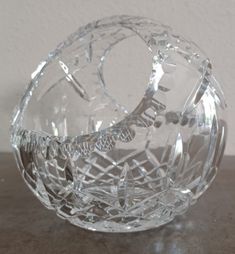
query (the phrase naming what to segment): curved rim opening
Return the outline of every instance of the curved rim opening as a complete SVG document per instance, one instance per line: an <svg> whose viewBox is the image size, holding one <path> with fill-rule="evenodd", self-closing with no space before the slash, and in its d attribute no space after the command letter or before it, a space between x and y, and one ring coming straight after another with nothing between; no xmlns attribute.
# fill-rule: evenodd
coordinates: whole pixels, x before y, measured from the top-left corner
<svg viewBox="0 0 235 254"><path fill-rule="evenodd" d="M125 16L126 20L123 22L121 17L113 17L108 19L113 20L117 19L116 23L112 22L102 23L106 19L101 20L91 23L86 26L81 28L75 33L70 36L68 40L59 45L54 52L49 54L48 59L40 64L36 71L32 74L32 80L23 97L21 101L20 105L16 110L13 117L12 124L13 129L18 126L21 127L21 124L24 112L31 97L34 91L40 82L40 79L44 71L48 65L62 53L65 48L67 48L74 42L80 38L85 34L90 33L93 29L97 29L102 24L105 28L105 26L109 27L117 24L121 27L132 30L133 35L138 35L144 42L148 46L149 46L146 40L146 37L143 33L143 37L134 27L138 25L151 25L149 24L155 25L151 20L147 19L139 18L142 20L138 21L138 17L131 17ZM127 116L134 112L135 114L138 110L139 106L137 103L135 110L134 108L130 113L128 112ZM98 70L100 70L103 68L103 63L102 58ZM123 122L124 121L120 121L117 125L117 129ZM110 128L105 129L100 130L103 131L109 132ZM100 75L101 81L104 77ZM90 134L96 135L96 132ZM47 132L48 136L54 136L49 134ZM109 50L110 49L106 49L108 54ZM115 130L115 126L111 128ZM163 26L164 30L167 28ZM146 88L147 90L147 83Z"/></svg>

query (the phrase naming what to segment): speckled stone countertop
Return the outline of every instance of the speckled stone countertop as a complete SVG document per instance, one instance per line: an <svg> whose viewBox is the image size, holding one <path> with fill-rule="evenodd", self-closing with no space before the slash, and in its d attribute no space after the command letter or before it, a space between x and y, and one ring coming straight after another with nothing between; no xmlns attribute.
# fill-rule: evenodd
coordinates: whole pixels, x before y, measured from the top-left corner
<svg viewBox="0 0 235 254"><path fill-rule="evenodd" d="M210 188L198 202L191 208L189 212L182 216L178 216L174 221L162 227L142 232L123 234L114 234L91 232L76 227L60 219L52 212L44 208L28 189L24 183L17 170L12 154L1 153L0 156L0 254L7 254L19 253L26 254L45 254L49 253L62 254L71 254L75 253L80 254L120 254L125 253L132 254L155 254L159 253L176 254L235 254L235 157L225 157L221 166L221 168L215 181Z"/></svg>

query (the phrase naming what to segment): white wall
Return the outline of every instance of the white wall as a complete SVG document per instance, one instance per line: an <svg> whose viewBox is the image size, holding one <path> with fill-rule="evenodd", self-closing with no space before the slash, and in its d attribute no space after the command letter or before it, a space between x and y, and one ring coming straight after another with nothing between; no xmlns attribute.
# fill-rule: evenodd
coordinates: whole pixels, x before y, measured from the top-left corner
<svg viewBox="0 0 235 254"><path fill-rule="evenodd" d="M235 86L234 82L235 78L235 0L174 0L62 0L0 0L0 151L5 151L10 149L9 144L9 128L10 116L13 108L19 99L25 86L28 82L31 73L39 62L53 48L68 35L80 26L97 19L107 16L118 14L124 14L139 15L153 18L173 27L176 32L190 38L198 44L205 51L212 61L215 75L224 88L228 104L228 115L229 133L226 154L235 154L235 136L232 131L235 125Z"/></svg>

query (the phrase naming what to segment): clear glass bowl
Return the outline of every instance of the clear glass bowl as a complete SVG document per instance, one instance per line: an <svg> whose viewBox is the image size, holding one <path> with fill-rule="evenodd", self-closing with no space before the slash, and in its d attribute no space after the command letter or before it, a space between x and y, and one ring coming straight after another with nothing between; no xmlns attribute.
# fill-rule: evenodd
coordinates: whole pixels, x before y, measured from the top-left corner
<svg viewBox="0 0 235 254"><path fill-rule="evenodd" d="M152 20L140 17L124 16L116 16L97 21L80 28L56 48L32 75L32 79L13 116L11 132L11 141L18 166L25 181L31 190L46 207L55 211L57 215L76 225L87 229L110 232L127 232L143 230L159 226L172 220L176 215L184 213L204 192L214 179L225 147L226 125L224 118L225 103L222 91L212 74L211 63L195 44L173 33L171 29ZM149 80L138 87L135 82L130 81L113 86L107 83L103 70L122 67L122 62L115 66L110 64L103 68L108 56L117 45L123 41L131 42L127 51L127 55L134 49L136 40L142 43L151 57L151 65L149 69ZM142 73L147 64L143 58L142 67L136 70L133 80ZM142 54L138 49L135 54ZM112 78L118 80L120 75ZM134 61L130 66L136 66Z"/></svg>

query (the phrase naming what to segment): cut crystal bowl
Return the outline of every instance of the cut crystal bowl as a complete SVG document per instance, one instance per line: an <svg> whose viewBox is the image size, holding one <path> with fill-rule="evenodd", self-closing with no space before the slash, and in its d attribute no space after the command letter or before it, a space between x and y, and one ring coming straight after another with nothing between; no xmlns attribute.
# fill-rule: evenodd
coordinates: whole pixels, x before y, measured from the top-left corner
<svg viewBox="0 0 235 254"><path fill-rule="evenodd" d="M16 161L24 180L31 190L46 207L55 211L57 215L80 227L92 230L111 232L128 232L144 230L162 225L172 220L175 216L186 212L191 205L195 203L213 181L225 147L226 131L226 123L224 119L224 113L226 106L221 88L212 74L211 63L205 55L194 43L174 34L170 28L152 20L140 17L124 16L114 16L93 22L80 28L48 55L47 59L41 63L33 74L30 83L13 115L11 130L11 141ZM128 59L141 56L141 64L128 79L129 69L135 66L137 62L133 62L124 68L125 62L120 60L123 51ZM116 62L107 64L112 52L125 42L130 44L126 47L122 47ZM146 82L137 84L145 69L148 70ZM135 49L135 41L139 41L146 51ZM114 69L117 73L108 78L105 72ZM150 65L145 61L144 54L150 56ZM122 67L125 69L123 75L118 75Z"/></svg>

